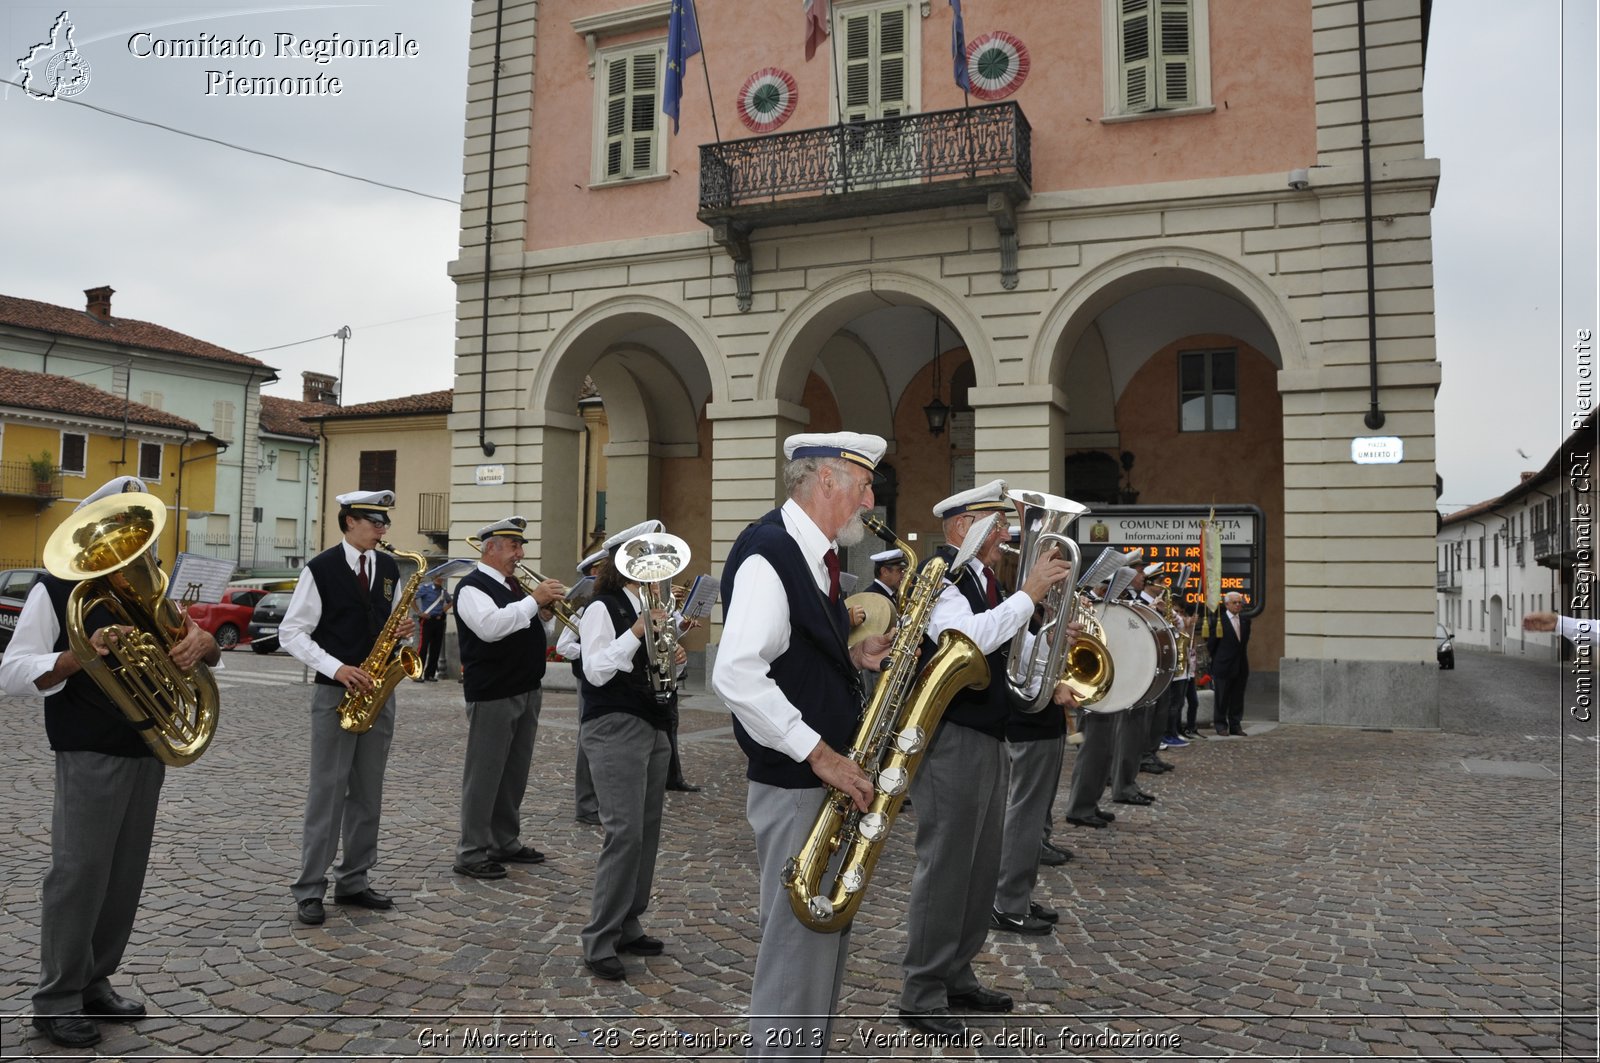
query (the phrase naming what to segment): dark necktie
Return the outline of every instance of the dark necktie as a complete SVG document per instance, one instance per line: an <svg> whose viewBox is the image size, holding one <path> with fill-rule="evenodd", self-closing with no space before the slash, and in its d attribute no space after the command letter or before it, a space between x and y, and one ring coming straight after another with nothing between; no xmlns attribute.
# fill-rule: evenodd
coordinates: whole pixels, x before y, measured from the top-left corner
<svg viewBox="0 0 1600 1063"><path fill-rule="evenodd" d="M520 583L512 576L504 576L505 584L512 593L514 597L519 598L523 596L523 589Z"/></svg>
<svg viewBox="0 0 1600 1063"><path fill-rule="evenodd" d="M366 555L364 552L359 555L359 573L358 577L364 592L370 593L370 577L368 572Z"/></svg>
<svg viewBox="0 0 1600 1063"><path fill-rule="evenodd" d="M990 608L996 607L999 601L998 588L995 574L990 567L984 566L982 570L985 582L985 590L987 603Z"/></svg>
<svg viewBox="0 0 1600 1063"><path fill-rule="evenodd" d="M828 571L830 584L829 599L831 603L838 603L840 592L839 564L836 550L830 548L823 557Z"/></svg>

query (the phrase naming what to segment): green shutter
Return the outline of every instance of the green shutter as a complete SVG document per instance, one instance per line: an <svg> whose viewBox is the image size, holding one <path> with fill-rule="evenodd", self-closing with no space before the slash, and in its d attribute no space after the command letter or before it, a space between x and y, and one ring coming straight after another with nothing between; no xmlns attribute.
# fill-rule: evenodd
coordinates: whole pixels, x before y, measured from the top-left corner
<svg viewBox="0 0 1600 1063"><path fill-rule="evenodd" d="M1120 0L1118 59L1124 109L1130 113L1149 111L1156 107L1156 68L1151 36L1151 0Z"/></svg>
<svg viewBox="0 0 1600 1063"><path fill-rule="evenodd" d="M656 103L659 86L659 57L655 49L614 58L606 66L605 178L627 178L653 175L656 168Z"/></svg>
<svg viewBox="0 0 1600 1063"><path fill-rule="evenodd" d="M1192 0L1159 0L1158 74L1159 82L1156 105L1164 109L1188 106L1195 102L1194 81L1194 56Z"/></svg>

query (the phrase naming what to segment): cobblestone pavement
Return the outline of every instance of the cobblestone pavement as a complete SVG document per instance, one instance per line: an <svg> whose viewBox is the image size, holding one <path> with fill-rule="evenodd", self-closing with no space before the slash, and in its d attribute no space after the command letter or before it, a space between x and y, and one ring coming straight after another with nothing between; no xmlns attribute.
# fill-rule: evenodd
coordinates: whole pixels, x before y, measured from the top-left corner
<svg viewBox="0 0 1600 1063"><path fill-rule="evenodd" d="M994 933L977 961L982 978L1017 997L1015 1014L975 1020L965 1044L931 1046L895 1022L913 824L898 825L856 928L833 1049L837 1058L1484 1058L1593 1057L1596 1050L1596 729L1567 719L1559 666L1461 653L1457 671L1440 673L1446 732L1408 733L1293 727L1247 717L1248 738L1203 741L1166 754L1179 770L1145 784L1161 798L1152 808L1122 807L1111 830L1056 830L1077 856L1066 868L1043 868L1037 898L1062 910L1060 929L1044 939ZM670 796L649 929L668 942L664 957L627 957L628 982L598 983L582 970L578 941L600 836L571 818L576 703L570 693L548 693L525 812L526 839L551 857L490 883L451 874L464 725L456 684L406 685L389 771L377 887L398 898L390 914L331 906L323 927L296 924L287 885L295 874L305 780L307 690L293 661L231 653L215 746L195 766L169 772L143 908L117 987L147 999L154 1017L133 1025L103 1025L102 1054L127 1058L726 1058L738 1055L756 947L756 878L743 804L742 760L722 710L704 693L685 701L682 729L688 775L706 791ZM37 966L38 885L47 862L52 767L34 702L0 698L7 769L0 812L12 826L0 917L0 1056L62 1055L25 1022Z"/></svg>

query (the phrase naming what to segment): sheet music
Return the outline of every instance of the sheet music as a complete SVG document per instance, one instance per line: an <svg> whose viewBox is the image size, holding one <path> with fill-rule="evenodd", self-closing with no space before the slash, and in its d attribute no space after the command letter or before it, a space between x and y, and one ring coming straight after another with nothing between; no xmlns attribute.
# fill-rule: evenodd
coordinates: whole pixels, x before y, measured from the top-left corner
<svg viewBox="0 0 1600 1063"><path fill-rule="evenodd" d="M846 596L853 592L858 583L860 578L857 574L849 572L841 571L839 576L841 595Z"/></svg>
<svg viewBox="0 0 1600 1063"><path fill-rule="evenodd" d="M233 559L211 557L187 552L180 552L168 580L167 596L175 601L213 603L219 603L236 569Z"/></svg>
<svg viewBox="0 0 1600 1063"><path fill-rule="evenodd" d="M595 580L593 576L585 576L570 588L564 597L568 600L576 602L587 600L593 596Z"/></svg>
<svg viewBox="0 0 1600 1063"><path fill-rule="evenodd" d="M703 574L695 578L684 601L681 612L685 619L703 619L708 617L717 602L720 589L720 581Z"/></svg>

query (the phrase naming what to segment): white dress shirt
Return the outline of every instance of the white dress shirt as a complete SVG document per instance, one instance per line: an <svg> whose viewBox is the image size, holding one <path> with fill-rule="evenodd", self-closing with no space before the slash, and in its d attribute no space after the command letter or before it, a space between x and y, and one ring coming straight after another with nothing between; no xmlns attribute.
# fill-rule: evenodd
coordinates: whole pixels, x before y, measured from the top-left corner
<svg viewBox="0 0 1600 1063"><path fill-rule="evenodd" d="M580 620L578 642L583 649L580 658L584 675L592 685L601 686L620 673L632 673L633 659L643 640L633 634L631 625L619 634L615 632L610 612L603 604L591 602ZM624 595L637 613L644 613L642 598L633 586L624 587ZM671 615L681 628L682 616L675 611ZM680 676L686 668L686 664L678 669Z"/></svg>
<svg viewBox="0 0 1600 1063"><path fill-rule="evenodd" d="M944 588L933 607L927 633L928 637L936 642L944 630L954 629L971 638L985 656L992 653L1007 643L1028 624L1034 613L1035 603L1029 595L1021 591L1015 591L993 608L975 614L966 596L952 582ZM983 565L974 557L966 563L976 579L980 589L985 587ZM1025 649L1032 642L1025 639Z"/></svg>
<svg viewBox="0 0 1600 1063"><path fill-rule="evenodd" d="M46 697L57 693L65 687L66 680L42 690L35 685L37 680L54 668L59 655L54 646L60 634L60 626L43 580L39 580L31 589L20 614L12 638L0 660L0 690L12 695ZM220 660L217 664L207 666L214 671L224 668Z"/></svg>
<svg viewBox="0 0 1600 1063"><path fill-rule="evenodd" d="M1579 644L1592 641L1597 621L1590 619L1579 619L1559 614L1557 632L1561 636Z"/></svg>
<svg viewBox="0 0 1600 1063"><path fill-rule="evenodd" d="M582 641L578 633L565 625L561 625L556 646L558 654L566 660L577 660L581 658ZM576 623L581 630L582 616L587 612L587 605L577 613Z"/></svg>
<svg viewBox="0 0 1600 1063"><path fill-rule="evenodd" d="M783 753L796 762L803 762L821 740L820 734L804 722L800 710L788 700L770 674L770 665L790 647L791 609L779 575L766 558L754 554L746 558L737 572L737 594L725 613L723 632L711 681L714 692L724 701L756 743ZM792 498L779 510L787 532L798 545L820 591L826 594L831 586L825 556L835 545Z"/></svg>
<svg viewBox="0 0 1600 1063"><path fill-rule="evenodd" d="M540 612L540 607L533 595L526 595L504 606L497 606L491 597L479 588L468 585L458 585L455 603L458 622L464 623L484 642L496 642L529 627ZM501 572L479 561L476 567L478 571L497 583L503 584L507 577ZM548 644L556 622L553 617L549 621L541 620Z"/></svg>
<svg viewBox="0 0 1600 1063"><path fill-rule="evenodd" d="M322 612L322 603L315 578L307 567L302 570L279 630L279 645L292 656L320 674L332 679L343 663L328 653L310 637L319 623ZM361 552L345 540L339 543L351 573L359 575ZM368 549L365 553L369 578L376 580L377 551ZM400 603L401 595L397 591L390 608Z"/></svg>

